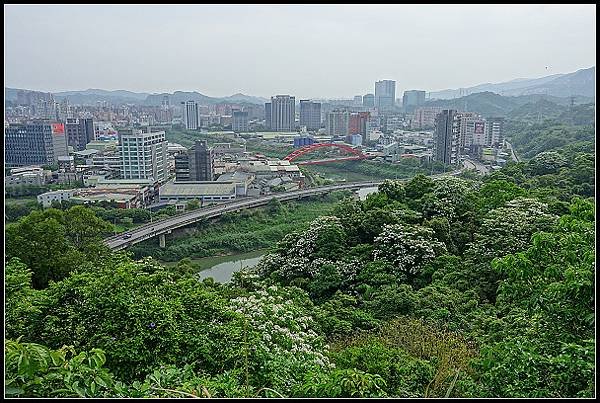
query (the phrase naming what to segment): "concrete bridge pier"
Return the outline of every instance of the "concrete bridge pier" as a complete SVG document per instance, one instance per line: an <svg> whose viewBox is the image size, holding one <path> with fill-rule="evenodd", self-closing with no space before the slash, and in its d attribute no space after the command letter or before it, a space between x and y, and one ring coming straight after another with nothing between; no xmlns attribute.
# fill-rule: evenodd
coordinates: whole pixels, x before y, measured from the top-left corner
<svg viewBox="0 0 600 403"><path fill-rule="evenodd" d="M169 230L165 233L159 234L159 244L160 248L165 248L166 246L166 234L169 234L173 231Z"/></svg>

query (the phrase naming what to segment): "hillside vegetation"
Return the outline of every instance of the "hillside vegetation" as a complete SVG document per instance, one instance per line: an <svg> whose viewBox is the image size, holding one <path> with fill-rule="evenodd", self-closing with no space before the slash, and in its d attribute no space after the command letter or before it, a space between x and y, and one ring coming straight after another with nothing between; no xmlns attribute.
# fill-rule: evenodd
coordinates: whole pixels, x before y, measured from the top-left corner
<svg viewBox="0 0 600 403"><path fill-rule="evenodd" d="M111 253L100 241L113 226L84 206L35 211L6 226L5 393L10 397L560 397L593 397L595 393L595 292L594 279L595 253L594 148L571 145L541 152L525 162L510 164L488 176L429 178L419 174L406 184L389 179L363 201L344 198L330 210L301 226L285 231L253 270L237 273L230 284L220 284L208 279L198 282L195 266L187 259L167 269L151 258L133 259L130 252ZM229 227L227 219L212 225L210 236Z"/></svg>
<svg viewBox="0 0 600 403"><path fill-rule="evenodd" d="M537 94L517 96L503 96L489 91L481 92L449 100L435 100L427 102L424 106L439 107L475 112L485 117L504 117L516 120L528 120L543 121L547 119L559 119L570 118L569 114L573 113L576 124L587 124L594 121L594 99L586 97L574 97L575 106L572 110L570 106L571 98L562 98Z"/></svg>

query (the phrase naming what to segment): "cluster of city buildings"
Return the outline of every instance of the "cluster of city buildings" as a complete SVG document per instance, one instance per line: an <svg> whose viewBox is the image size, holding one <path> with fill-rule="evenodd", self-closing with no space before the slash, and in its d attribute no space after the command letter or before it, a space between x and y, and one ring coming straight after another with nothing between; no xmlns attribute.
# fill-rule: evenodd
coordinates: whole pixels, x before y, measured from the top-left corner
<svg viewBox="0 0 600 403"><path fill-rule="evenodd" d="M274 95L270 101L264 104L262 121L256 118L256 109L248 110L248 106L232 108L229 122L231 130L240 133L258 129L279 132L293 132L299 130L303 130L315 132L321 131L328 134L349 136L360 134L364 144L368 139L368 133L369 129L379 128L379 119L369 121L369 117L376 116L392 115L401 111L395 98L395 92L396 82L392 80L382 80L375 83L375 93L355 96L353 100L329 100L321 102L309 99L302 99L296 102L296 97L289 95ZM182 123L186 129L195 130L207 127L202 121L207 117L202 114L202 106L195 101L190 100L182 103ZM421 105L425 100L425 91L406 91L404 98L407 105Z"/></svg>
<svg viewBox="0 0 600 403"><path fill-rule="evenodd" d="M179 204L191 199L197 199L204 203L223 202L242 196L255 196L268 193L275 189L285 191L304 187L304 177L297 166L287 161L273 161L263 156L246 152L244 144L216 143L209 147L207 140L199 140L189 149L180 145L167 142L165 130L151 126L136 128L119 128L116 140L95 140L93 119L77 119L67 118L65 123L47 119L5 124L5 161L7 166L12 168L5 180L7 186L47 185L52 183L82 185L75 189L51 191L38 196L38 201L46 207L65 200L80 202L112 201L120 208L148 207L159 204Z"/></svg>
<svg viewBox="0 0 600 403"><path fill-rule="evenodd" d="M501 157L508 155L503 152L504 140L504 119L500 117L496 118L484 118L473 112L462 112L450 109L446 109L437 114L435 119L434 142L434 160L451 165L457 165L464 157L471 157L484 161L495 161L497 165L504 164L507 160Z"/></svg>
<svg viewBox="0 0 600 403"><path fill-rule="evenodd" d="M167 142L165 129L180 124L189 130L200 130L213 124L229 125L234 133L245 133L257 127L281 134L280 139L297 148L320 142L343 142L371 153L379 160L393 163L409 158L424 163L435 161L454 166L468 157L496 165L505 163L504 142L504 122L502 118L484 118L476 113L425 106L426 92L419 90L404 91L401 104L395 97L395 80L376 81L374 94L358 95L349 100L329 100L301 99L297 105L294 95L275 95L263 106L228 103L202 106L192 99L173 107L168 96L163 96L159 107L132 105L114 106L101 102L96 106L73 106L64 101L56 102L51 94L29 92L20 94L17 105L6 109L5 132L5 165L12 168L4 180L7 186L58 184L81 184L81 188L46 193L38 198L46 207L54 201L71 200L86 202L111 200L124 208L139 207L197 199L205 203L222 202L241 196L254 196L271 192L298 189L304 185L304 177L297 165L246 152L245 145L239 142L209 144L201 139L189 148Z"/></svg>
<svg viewBox="0 0 600 403"><path fill-rule="evenodd" d="M180 104L172 104L170 95L163 95L159 105L147 105L143 102L137 103L111 104L106 101L99 101L92 105L72 105L67 98L56 100L53 94L39 92L18 90L16 101L9 101L5 107L5 119L10 123L16 123L29 119L46 119L64 121L68 118L90 118L94 120L96 132L103 135L116 135L116 131L112 127L172 125L181 125L191 129L206 128L226 129L231 128L235 121L239 124L234 128L238 131L247 131L254 124L262 120L264 116L264 109L262 105L232 102L222 102L214 104L202 105L191 101Z"/></svg>

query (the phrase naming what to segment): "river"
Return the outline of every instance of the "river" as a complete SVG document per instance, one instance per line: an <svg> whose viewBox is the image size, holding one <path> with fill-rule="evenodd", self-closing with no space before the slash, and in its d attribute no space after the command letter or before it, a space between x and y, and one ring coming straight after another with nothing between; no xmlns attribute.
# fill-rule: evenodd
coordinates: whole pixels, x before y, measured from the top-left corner
<svg viewBox="0 0 600 403"><path fill-rule="evenodd" d="M252 267L256 266L263 255L267 253L267 249L262 249L251 252L239 254L192 259L192 263L196 264L201 268L198 274L200 280L211 277L217 282L225 283L230 281L234 273L242 269L240 268ZM365 200L367 195L377 191L377 187L363 188L358 190L358 195L360 200Z"/></svg>
<svg viewBox="0 0 600 403"><path fill-rule="evenodd" d="M241 254L195 259L192 262L199 265L201 270L198 274L200 280L205 278L212 277L216 282L225 283L230 281L234 272L238 271L242 268L253 267L257 264L262 256L266 253L265 249L255 251Z"/></svg>
<svg viewBox="0 0 600 403"><path fill-rule="evenodd" d="M365 200L368 194L374 193L377 192L378 188L379 187L370 187L368 188L362 188L357 191L358 195L360 200Z"/></svg>

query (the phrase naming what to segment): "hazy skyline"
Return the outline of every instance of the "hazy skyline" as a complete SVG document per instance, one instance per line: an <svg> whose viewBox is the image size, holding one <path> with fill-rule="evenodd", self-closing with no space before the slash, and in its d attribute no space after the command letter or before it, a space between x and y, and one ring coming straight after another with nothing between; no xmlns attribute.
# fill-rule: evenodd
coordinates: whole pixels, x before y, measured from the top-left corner
<svg viewBox="0 0 600 403"><path fill-rule="evenodd" d="M383 79L396 80L396 97L409 88L432 91L572 72L595 65L595 5L290 5L220 5L216 6L164 5L93 6L5 5L5 86L52 92L93 88L155 93L179 91L197 91L209 96L219 97L240 93L268 98L276 94L290 94L300 98L348 98L374 92L374 82Z"/></svg>

